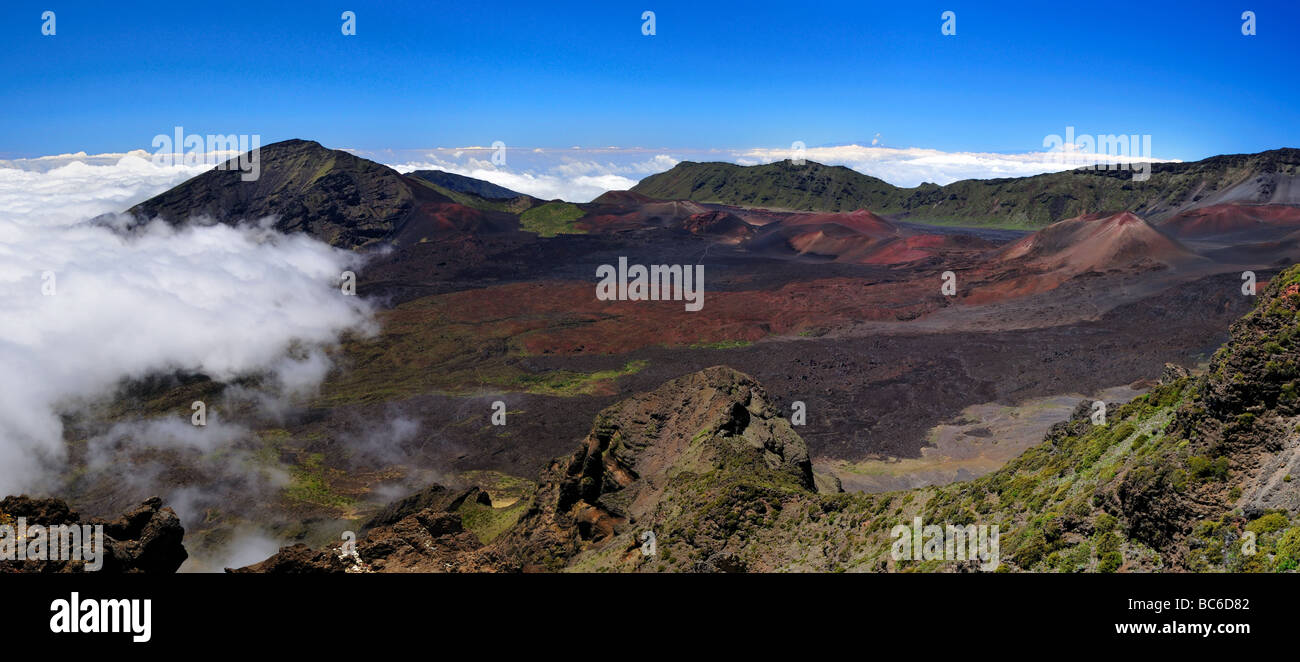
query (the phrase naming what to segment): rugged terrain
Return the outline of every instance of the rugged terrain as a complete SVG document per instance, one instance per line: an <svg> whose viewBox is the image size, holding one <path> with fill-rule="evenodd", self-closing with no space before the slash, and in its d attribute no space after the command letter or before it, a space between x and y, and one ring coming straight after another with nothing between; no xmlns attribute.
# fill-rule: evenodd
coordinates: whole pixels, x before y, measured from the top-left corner
<svg viewBox="0 0 1300 662"><path fill-rule="evenodd" d="M178 570L189 556L183 544L184 530L174 510L163 506L161 499L154 497L113 519L83 518L63 501L51 498L35 499L24 495L6 497L0 501L0 526L17 527L20 522L27 528L67 525L102 526L105 538L102 542L103 556L100 573L172 573ZM57 573L82 572L86 563L81 560L0 560L0 573ZM14 539L5 540L0 545L7 555L14 553L14 545L33 545L36 539L25 539L15 532ZM83 539L88 546L92 543Z"/></svg>
<svg viewBox="0 0 1300 662"><path fill-rule="evenodd" d="M894 527L920 521L941 527L998 526L1000 571L1289 571L1300 566L1300 484L1292 480L1300 465L1300 267L1276 279L1261 296L1258 306L1232 327L1232 335L1200 377L1168 365L1153 391L1121 406L1111 404L1104 421L1092 419L1095 408L1085 400L1069 420L1053 426L1045 439L1006 466L982 478L938 487L873 495L841 493L838 484L814 473L805 444L755 380L722 365L689 375L603 410L577 451L548 465L529 504L508 529L489 538L474 535L467 495L419 510L361 541L354 551L289 549L248 570L273 572L456 571L970 571L979 564L972 560L898 558Z"/></svg>
<svg viewBox="0 0 1300 662"><path fill-rule="evenodd" d="M1029 447L1081 397L1131 398L1150 389L1164 364L1203 365L1255 299L1242 291L1241 272L1254 269L1261 283L1300 256L1300 243L1287 240L1288 213L1254 206L1248 219L1215 201L1210 222L1151 219L1130 209L1108 214L1092 208L1032 233L944 227L901 221L872 209L802 212L610 192L589 203L542 201L476 180L430 171L405 174L308 141L287 141L262 148L262 181L242 182L237 171L212 170L130 210L136 222L265 222L287 232L305 232L360 256L358 294L375 304L378 334L347 336L331 352L332 370L317 394L268 407L257 374L227 384L184 371L129 380L112 397L66 413L69 472L51 491L95 515L113 514L158 492L185 520L190 551L212 567L250 536L319 546L361 526L395 497L439 484L456 493L480 486L492 505L476 501L458 548L507 544L506 528L548 484L537 477L588 433L591 421L606 408L721 364L762 385L763 416L789 417L798 401L806 407L807 423L797 428L813 471L854 491L937 485L991 473ZM679 301L601 301L594 296L596 268L624 258L633 264L705 265L704 309L688 313ZM117 423L185 419L200 398L246 432L217 452L104 443ZM1233 173L1286 161L1269 152L1252 158L1221 157ZM510 552L524 566L555 567L541 555ZM496 401L506 404L508 425L489 423ZM478 568L512 567L478 558ZM1177 172L1220 172L1209 165Z"/></svg>

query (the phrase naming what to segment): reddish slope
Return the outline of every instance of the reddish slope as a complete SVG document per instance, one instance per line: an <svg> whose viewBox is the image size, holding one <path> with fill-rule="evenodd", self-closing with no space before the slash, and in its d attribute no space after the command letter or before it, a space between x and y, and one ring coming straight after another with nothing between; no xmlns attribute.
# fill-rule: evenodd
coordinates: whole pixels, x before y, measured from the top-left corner
<svg viewBox="0 0 1300 662"><path fill-rule="evenodd" d="M412 212L392 236L393 244L406 245L428 240L443 240L455 236L473 236L490 233L510 232L518 228L517 216L505 212L481 210L453 202L427 185L412 183L411 190L414 200ZM409 182L413 178L403 177Z"/></svg>
<svg viewBox="0 0 1300 662"><path fill-rule="evenodd" d="M1193 238L1247 234L1268 234L1272 231L1279 233L1300 228L1300 207L1275 205L1218 204L1177 214L1159 225L1162 230L1178 237Z"/></svg>
<svg viewBox="0 0 1300 662"><path fill-rule="evenodd" d="M985 250L988 244L980 240L955 235L913 234L866 210L860 210L850 213L809 213L793 214L764 227L769 248L773 237L782 237L789 248L800 254L809 254L830 257L836 261L860 264L895 265L933 258L952 251Z"/></svg>
<svg viewBox="0 0 1300 662"><path fill-rule="evenodd" d="M1091 271L1101 272L1152 262L1172 266L1196 261L1201 259L1177 241L1163 234L1141 218L1128 212L1107 216L1091 214L1060 221L1014 243L1000 251L995 257L1006 262L1021 261L1036 268L1075 274Z"/></svg>
<svg viewBox="0 0 1300 662"><path fill-rule="evenodd" d="M778 222L765 227L767 238L761 245L776 246L778 238L788 248L799 254L821 255L844 261L858 261L888 242L901 236L897 227L866 210L860 210L850 213L821 213L793 214Z"/></svg>
<svg viewBox="0 0 1300 662"><path fill-rule="evenodd" d="M861 209L848 213L823 213L793 214L782 222L783 226L789 228L809 228L826 229L831 226L836 226L855 233L880 238L899 235L899 229L891 223L867 210Z"/></svg>
<svg viewBox="0 0 1300 662"><path fill-rule="evenodd" d="M715 236L720 238L728 243L737 243L746 239L753 235L755 229L736 215L722 211L711 211L690 216L683 221L681 227L692 234Z"/></svg>
<svg viewBox="0 0 1300 662"><path fill-rule="evenodd" d="M982 271L984 283L973 289L973 294L965 298L966 303L984 303L1051 290L1074 277L1084 274L1123 271L1137 273L1196 264L1205 260L1177 241L1161 233L1144 220L1129 212L1108 216L1089 214L1057 222L998 251Z"/></svg>

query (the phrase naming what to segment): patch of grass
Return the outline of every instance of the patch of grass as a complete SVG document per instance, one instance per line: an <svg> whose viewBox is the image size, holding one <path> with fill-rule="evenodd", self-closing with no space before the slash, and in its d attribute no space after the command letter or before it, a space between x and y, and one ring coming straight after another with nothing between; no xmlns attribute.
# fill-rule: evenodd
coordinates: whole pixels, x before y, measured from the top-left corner
<svg viewBox="0 0 1300 662"><path fill-rule="evenodd" d="M523 375L518 378L516 384L523 391L534 394L570 397L593 394L602 383L639 372L649 364L647 360L635 360L627 363L620 369L583 373L567 371L554 371L538 375Z"/></svg>
<svg viewBox="0 0 1300 662"><path fill-rule="evenodd" d="M747 347L753 344L752 341L744 340L722 340L724 341L695 343L688 346L691 349L734 349Z"/></svg>
<svg viewBox="0 0 1300 662"><path fill-rule="evenodd" d="M331 489L326 475L329 469L323 466L324 455L319 454L308 454L301 465L290 468L291 482L285 489L285 497L293 501L327 507L343 508L353 505L353 499L336 493Z"/></svg>
<svg viewBox="0 0 1300 662"><path fill-rule="evenodd" d="M521 516L528 508L530 504L528 500L524 499L502 508L496 508L476 503L464 503L458 511L461 516L463 526L477 537L481 543L488 544L515 524Z"/></svg>
<svg viewBox="0 0 1300 662"><path fill-rule="evenodd" d="M550 202L525 211L519 217L523 230L536 233L543 237L553 237L559 234L584 234L585 231L578 229L573 222L585 215L584 211L572 203L562 202Z"/></svg>
<svg viewBox="0 0 1300 662"><path fill-rule="evenodd" d="M478 486L489 493L494 505L501 506L530 497L536 490L536 482L497 471L485 470L474 470L461 473L461 477L467 483Z"/></svg>

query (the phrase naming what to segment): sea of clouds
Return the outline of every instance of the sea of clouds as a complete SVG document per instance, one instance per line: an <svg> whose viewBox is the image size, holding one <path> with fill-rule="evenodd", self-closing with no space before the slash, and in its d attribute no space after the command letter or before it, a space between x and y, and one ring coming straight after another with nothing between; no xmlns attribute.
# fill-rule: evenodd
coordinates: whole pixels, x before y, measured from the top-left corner
<svg viewBox="0 0 1300 662"><path fill-rule="evenodd" d="M0 495L24 492L47 493L65 460L62 414L109 394L123 379L181 370L226 380L249 373L270 374L278 395L311 392L331 366L323 353L345 330L371 331L371 307L358 297L343 296L337 285L341 272L355 266L356 256L303 235L286 236L271 230L265 222L236 227L198 222L175 228L158 222L126 233L122 217L111 223L86 223L92 217L120 212L205 170L211 166L157 165L141 153L90 157L74 155L0 163L0 387ZM176 413L177 421L140 423L130 436L139 444L190 444L189 411ZM226 443L229 435L216 430L205 443Z"/></svg>

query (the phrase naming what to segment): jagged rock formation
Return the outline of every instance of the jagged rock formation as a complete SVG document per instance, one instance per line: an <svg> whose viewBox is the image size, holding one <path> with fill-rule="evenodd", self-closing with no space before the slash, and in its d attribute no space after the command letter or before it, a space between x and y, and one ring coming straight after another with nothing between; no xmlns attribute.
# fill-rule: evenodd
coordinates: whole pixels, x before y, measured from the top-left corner
<svg viewBox="0 0 1300 662"><path fill-rule="evenodd" d="M483 548L474 534L466 530L460 511L465 504L492 505L487 493L476 487L457 492L435 485L391 504L366 523L354 548L342 542L324 549L315 550L302 543L285 547L267 560L245 568L226 570L235 573L314 574L388 572L492 571L493 567L477 565L469 554Z"/></svg>
<svg viewBox="0 0 1300 662"><path fill-rule="evenodd" d="M35 499L25 496L8 496L0 501L0 523L11 525L22 517L28 526L81 525L102 525L106 539L103 545L104 558L101 573L172 573L179 569L188 556L183 544L184 529L173 510L162 506L161 498L153 497L114 520L94 518L84 520L63 501L56 499ZM0 561L0 572L51 573L81 572L85 563L81 561Z"/></svg>
<svg viewBox="0 0 1300 662"><path fill-rule="evenodd" d="M723 365L668 382L653 392L616 404L602 412L584 443L574 455L554 462L544 474L534 505L498 545L498 552L527 569L557 569L576 554L610 545L616 548L639 547L634 534L650 529L682 498L690 498L681 491L699 478L719 483L754 482L780 489L815 493L816 486L806 446L770 402L764 390L753 379Z"/></svg>

